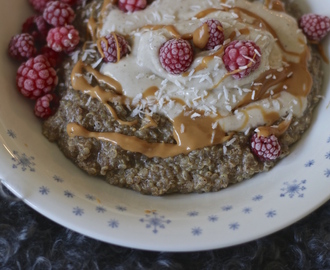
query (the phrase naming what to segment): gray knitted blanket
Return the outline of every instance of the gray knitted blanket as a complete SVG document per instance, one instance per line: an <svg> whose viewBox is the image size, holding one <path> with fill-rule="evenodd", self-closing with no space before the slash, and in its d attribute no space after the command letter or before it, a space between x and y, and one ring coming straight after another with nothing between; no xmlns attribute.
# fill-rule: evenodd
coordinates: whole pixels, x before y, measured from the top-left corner
<svg viewBox="0 0 330 270"><path fill-rule="evenodd" d="M121 247L101 242L71 231L51 221L37 213L15 197L4 187L0 185L0 270L11 270L20 269L24 270L65 269L90 269L94 270L103 269L125 270L130 269L199 269L250 269L275 270L286 269L290 270L297 269L330 269L330 201L301 221L285 229L267 237L234 247L200 252L180 253L148 252Z"/></svg>

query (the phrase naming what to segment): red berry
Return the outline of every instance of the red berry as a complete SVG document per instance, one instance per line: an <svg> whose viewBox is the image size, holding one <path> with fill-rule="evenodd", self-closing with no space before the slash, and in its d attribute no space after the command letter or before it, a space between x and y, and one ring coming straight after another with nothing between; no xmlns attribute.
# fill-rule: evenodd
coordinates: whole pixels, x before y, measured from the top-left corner
<svg viewBox="0 0 330 270"><path fill-rule="evenodd" d="M128 54L130 50L129 45L127 41L123 36L113 33L106 35L105 37L100 40L100 46L102 50L101 55L103 56L103 60L106 62L117 62L117 45L119 48L120 54L120 58Z"/></svg>
<svg viewBox="0 0 330 270"><path fill-rule="evenodd" d="M229 43L229 45L225 49L222 59L228 72L232 73L232 77L236 79L240 79L248 76L252 72L256 70L259 66L261 61L261 51L258 45L257 45L252 41L236 40Z"/></svg>
<svg viewBox="0 0 330 270"><path fill-rule="evenodd" d="M53 28L49 30L47 37L47 43L50 48L57 52L59 52L63 51L67 53L71 52L75 49L78 44L80 40L79 33L72 25L65 25L67 26L57 27Z"/></svg>
<svg viewBox="0 0 330 270"><path fill-rule="evenodd" d="M205 47L204 49L209 50L211 50L215 48L216 46L221 45L223 44L224 40L224 33L223 28L221 24L218 20L212 19L210 19L205 22L208 25L209 33L210 36L208 42Z"/></svg>
<svg viewBox="0 0 330 270"><path fill-rule="evenodd" d="M24 96L31 99L35 99L46 94L50 92L54 89L57 84L58 80L55 69L51 67L50 63L43 55L39 55L34 58L31 58L20 66L17 72L16 81L18 89Z"/></svg>
<svg viewBox="0 0 330 270"><path fill-rule="evenodd" d="M31 35L26 33L22 33L22 34L15 35L15 36L11 38L8 49L8 52L11 57L17 60L22 61L27 59L35 55L36 51L34 40L34 39Z"/></svg>
<svg viewBox="0 0 330 270"><path fill-rule="evenodd" d="M34 112L37 117L44 119L46 119L55 113L56 108L57 110L58 103L58 99L55 94L47 94L43 96L38 98L36 101L35 107L34 108Z"/></svg>
<svg viewBox="0 0 330 270"><path fill-rule="evenodd" d="M22 27L22 32L31 34L33 36L36 43L42 44L46 42L46 38L48 31L49 27L47 23L42 16L30 16L25 22Z"/></svg>
<svg viewBox="0 0 330 270"><path fill-rule="evenodd" d="M75 14L73 9L68 4L57 1L52 1L47 4L45 9L44 10L43 14L43 18L50 24L56 27L61 26L72 23L75 17Z"/></svg>
<svg viewBox="0 0 330 270"><path fill-rule="evenodd" d="M79 0L59 0L62 2L67 4L71 6L73 6L79 3L81 1Z"/></svg>
<svg viewBox="0 0 330 270"><path fill-rule="evenodd" d="M47 3L53 0L29 0L30 3L35 10L41 13L42 13L45 8Z"/></svg>
<svg viewBox="0 0 330 270"><path fill-rule="evenodd" d="M251 147L252 151L259 159L263 161L268 160L274 160L278 158L280 156L281 152L281 147L277 137L275 135L271 135L268 137L259 136L255 132L251 138Z"/></svg>
<svg viewBox="0 0 330 270"><path fill-rule="evenodd" d="M181 39L171 39L164 43L161 47L159 52L159 56L162 67L168 72L172 74L180 74L188 70L191 65L193 61L193 51L192 47L188 41Z"/></svg>
<svg viewBox="0 0 330 270"><path fill-rule="evenodd" d="M118 3L118 8L125 12L132 12L141 10L145 9L147 5L147 1L145 0L119 0Z"/></svg>
<svg viewBox="0 0 330 270"><path fill-rule="evenodd" d="M45 56L48 60L52 67L57 67L60 63L62 59L61 54L58 52L56 52L50 48L46 46L41 49L40 54Z"/></svg>
<svg viewBox="0 0 330 270"><path fill-rule="evenodd" d="M299 22L300 27L309 40L318 42L322 40L330 31L330 18L327 16L323 16L315 14L306 14L301 17L301 18Z"/></svg>

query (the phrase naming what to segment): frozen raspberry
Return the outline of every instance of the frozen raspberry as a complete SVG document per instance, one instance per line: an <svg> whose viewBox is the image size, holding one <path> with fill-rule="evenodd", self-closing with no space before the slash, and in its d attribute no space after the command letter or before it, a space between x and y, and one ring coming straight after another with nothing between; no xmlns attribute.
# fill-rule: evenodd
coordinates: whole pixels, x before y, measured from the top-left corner
<svg viewBox="0 0 330 270"><path fill-rule="evenodd" d="M106 36L100 40L100 46L102 50L101 55L103 56L103 60L106 62L111 62L113 63L118 61L117 56L117 45L119 48L120 54L120 58L128 54L130 50L129 45L127 41L123 36L113 33L111 33Z"/></svg>
<svg viewBox="0 0 330 270"><path fill-rule="evenodd" d="M67 26L57 27L53 28L49 30L47 37L47 43L50 48L57 52L59 52L63 51L67 53L71 52L75 49L78 44L80 40L79 33L72 25L65 25Z"/></svg>
<svg viewBox="0 0 330 270"><path fill-rule="evenodd" d="M46 46L40 50L40 54L45 56L48 60L52 67L57 67L60 63L62 59L61 53L57 52L56 52L50 48Z"/></svg>
<svg viewBox="0 0 330 270"><path fill-rule="evenodd" d="M259 136L255 132L251 138L251 147L252 151L259 159L263 161L270 160L274 160L276 159L280 156L281 152L281 147L277 137L275 135L271 135L268 137Z"/></svg>
<svg viewBox="0 0 330 270"><path fill-rule="evenodd" d="M43 12L45 8L47 3L53 0L29 0L30 3L35 10L41 13Z"/></svg>
<svg viewBox="0 0 330 270"><path fill-rule="evenodd" d="M78 3L82 1L78 0L59 0L62 2L67 4L71 6L73 6L77 4L80 4Z"/></svg>
<svg viewBox="0 0 330 270"><path fill-rule="evenodd" d="M36 116L42 119L46 119L55 113L56 110L58 106L58 99L55 94L47 94L43 96L38 98L36 101L35 107L34 108L34 112Z"/></svg>
<svg viewBox="0 0 330 270"><path fill-rule="evenodd" d="M43 55L39 55L34 58L31 58L20 66L17 72L16 81L18 89L24 96L31 99L35 99L46 94L50 92L54 89L57 84L58 80L55 69L51 67L49 62Z"/></svg>
<svg viewBox="0 0 330 270"><path fill-rule="evenodd" d="M301 17L301 18L299 22L299 25L302 30L309 40L317 42L320 42L330 31L330 18L327 16L323 16L315 14L306 14Z"/></svg>
<svg viewBox="0 0 330 270"><path fill-rule="evenodd" d="M257 45L252 41L236 40L229 43L229 45L225 49L222 59L228 72L232 73L232 77L236 79L240 79L248 76L252 72L256 70L259 66L261 61L261 51L258 45Z"/></svg>
<svg viewBox="0 0 330 270"><path fill-rule="evenodd" d="M208 41L204 49L209 50L211 50L215 48L216 46L221 45L223 44L224 40L224 33L223 28L221 24L218 20L212 19L210 19L205 22L208 25L209 33L210 36Z"/></svg>
<svg viewBox="0 0 330 270"><path fill-rule="evenodd" d="M145 9L147 5L147 1L145 0L119 0L118 5L119 9L120 9L125 12L132 12L141 10Z"/></svg>
<svg viewBox="0 0 330 270"><path fill-rule="evenodd" d="M34 38L35 42L38 44L42 44L46 42L46 38L49 28L49 27L47 23L42 16L30 16L25 22L22 27L22 32L31 34Z"/></svg>
<svg viewBox="0 0 330 270"><path fill-rule="evenodd" d="M34 39L30 34L24 33L22 34L18 34L11 38L8 49L8 52L11 57L17 60L22 61L27 59L35 55L36 51L34 40Z"/></svg>
<svg viewBox="0 0 330 270"><path fill-rule="evenodd" d="M56 27L61 26L72 23L75 17L75 14L73 9L68 4L57 1L52 1L47 4L45 9L44 10L43 14L43 18L50 24Z"/></svg>
<svg viewBox="0 0 330 270"><path fill-rule="evenodd" d="M171 39L164 43L161 47L159 52L159 56L162 67L168 72L172 74L180 74L188 70L191 65L193 61L193 51L192 47L188 41L181 39Z"/></svg>

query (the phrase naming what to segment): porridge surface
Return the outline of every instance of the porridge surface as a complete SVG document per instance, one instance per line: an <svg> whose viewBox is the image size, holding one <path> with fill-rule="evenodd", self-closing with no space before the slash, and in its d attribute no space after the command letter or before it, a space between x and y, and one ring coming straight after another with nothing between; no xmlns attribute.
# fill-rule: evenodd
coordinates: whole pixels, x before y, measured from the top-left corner
<svg viewBox="0 0 330 270"><path fill-rule="evenodd" d="M308 64L312 86L308 90L308 76L299 77L304 61L308 56L308 48L301 33L297 30L295 20L289 16L286 23L295 27L291 31L277 34L281 44L260 24L276 11L269 11L262 3L254 4L244 1L203 1L191 0L189 12L176 13L189 7L172 1L156 1L141 13L153 14L152 19L144 15L145 20L129 14L123 18L127 24L116 24L123 14L111 5L104 5L103 1L92 1L79 11L80 16L76 20L82 36L90 36L79 50L71 55L63 65L59 90L61 97L60 107L56 114L43 123L43 133L49 140L57 143L65 155L89 174L100 176L111 184L132 189L145 194L160 195L171 193L213 192L250 178L256 173L269 171L278 161L260 161L250 150L250 138L257 128L272 126L276 128L285 122L289 127L278 137L282 148L280 159L290 154L290 146L298 140L310 124L313 109L317 102L321 83L321 59L314 49L310 47L311 59ZM237 81L228 76L221 66L221 47L211 52L197 51L192 68L184 75L176 76L165 74L156 60L159 46L174 33L166 27L142 29L147 25L174 25L180 35L190 34L205 18L196 16L209 9L211 2L220 3L217 11L211 12L206 16L221 16L226 37L233 35L234 39L252 39L259 43L262 53L261 67L248 78ZM132 48L131 53L116 64L101 63L95 37L92 32L88 35L86 24L102 19L98 34L102 36L114 31L127 35ZM262 87L259 82L260 78L274 81L262 97L255 98ZM285 10L296 17L300 16L298 9L287 1ZM158 5L171 5L174 14L157 12ZM289 87L303 80L299 95ZM210 55L212 59L204 68L198 69L201 62ZM237 3L237 8L226 10L227 5ZM279 78L280 72L285 72L284 83ZM260 16L259 32L254 24ZM277 85L287 86L279 92ZM266 1L270 5L279 1ZM273 27L279 28L277 21ZM113 83L120 82L120 87ZM109 83L108 78L115 79Z"/></svg>

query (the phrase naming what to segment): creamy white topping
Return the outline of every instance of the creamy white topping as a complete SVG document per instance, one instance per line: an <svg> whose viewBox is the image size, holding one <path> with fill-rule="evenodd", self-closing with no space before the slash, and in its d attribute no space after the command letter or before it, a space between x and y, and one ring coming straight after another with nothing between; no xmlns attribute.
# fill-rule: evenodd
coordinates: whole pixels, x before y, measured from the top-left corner
<svg viewBox="0 0 330 270"><path fill-rule="evenodd" d="M307 101L306 97L297 97L285 91L276 96L253 102L233 112L233 108L237 106L251 90L253 83L261 74L270 69L281 70L285 64L282 60L298 62L299 58L283 51L278 44L272 34L265 30L256 28L252 25L254 18L244 15L239 16L233 10L213 12L200 19L193 17L198 13L210 8L222 9L224 4L217 0L187 0L183 1L173 0L159 0L154 2L144 10L132 13L124 13L115 6L110 6L108 15L104 20L100 34L103 36L114 31L128 37L132 50L130 54L123 58L117 63L102 64L101 73L114 78L122 84L124 94L133 99L133 104L138 105L131 114L148 113L161 113L173 119L184 110L195 109L211 116L222 116L218 123L224 131L244 131L257 126L266 124L265 114L276 112L281 116L286 116L289 112L298 117L302 115L306 107ZM235 39L252 40L260 47L262 54L260 67L244 79L236 80L230 76L224 79L217 87L213 89L227 73L223 63L221 57L215 57L207 64L207 68L194 72L195 68L199 65L204 57L215 53L220 47L212 51L200 51L195 54L193 63L188 72L189 76L173 75L166 72L162 67L159 61L159 49L164 42L173 37L167 29L163 28L157 30L143 29L147 25L173 25L181 35L194 32L205 20L212 18L219 20L224 28L225 38L241 29L249 29L248 35L238 34ZM303 34L298 29L296 21L290 16L284 13L269 10L261 3L251 3L244 0L228 0L226 5L236 6L255 13L269 24L273 28L284 47L288 52L302 53L305 47ZM143 100L142 94L147 89L155 86L159 88L155 95ZM178 98L185 102L186 107L172 100ZM200 117L199 113L192 113L191 118ZM271 75L265 79L271 80L276 79L275 75Z"/></svg>

